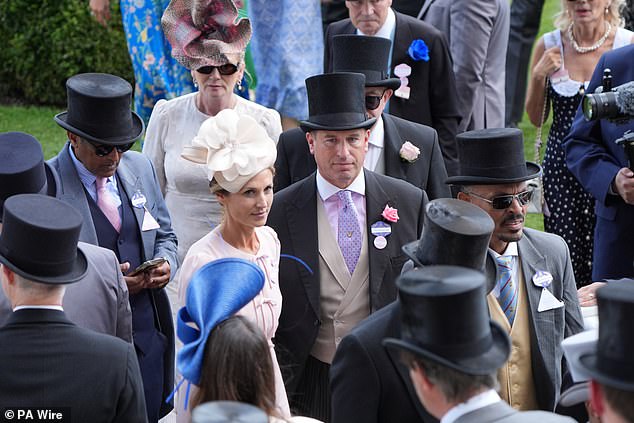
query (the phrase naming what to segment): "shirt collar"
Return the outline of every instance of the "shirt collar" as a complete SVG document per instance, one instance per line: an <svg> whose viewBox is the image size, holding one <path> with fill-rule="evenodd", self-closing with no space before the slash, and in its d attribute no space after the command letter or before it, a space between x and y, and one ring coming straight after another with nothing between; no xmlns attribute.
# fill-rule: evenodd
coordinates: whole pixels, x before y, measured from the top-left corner
<svg viewBox="0 0 634 423"><path fill-rule="evenodd" d="M317 170L316 181L318 191L322 201L326 201L333 195L342 190L342 189L335 186L326 180L320 175L319 170ZM357 176L349 186L344 189L360 194L365 197L365 183L364 172L363 167Z"/></svg>
<svg viewBox="0 0 634 423"><path fill-rule="evenodd" d="M395 14L391 7L389 7L387 16L386 20L382 26L377 32L374 36L385 38L389 40L392 40L396 25L396 21ZM355 33L358 35L367 35L362 33L358 28Z"/></svg>
<svg viewBox="0 0 634 423"><path fill-rule="evenodd" d="M509 242L506 249L503 253L504 254L499 254L495 251L491 249L490 250L495 258L496 258L503 255L506 256L511 256L516 257L519 255L518 252L518 247L517 242Z"/></svg>
<svg viewBox="0 0 634 423"><path fill-rule="evenodd" d="M14 308L13 309L14 312L25 309L47 309L54 310L63 311L63 310L62 306L52 305L21 305L23 306L18 306Z"/></svg>
<svg viewBox="0 0 634 423"><path fill-rule="evenodd" d="M452 423L462 416L470 412L501 401L500 397L492 388L471 398L465 402L459 404L450 409L441 419L440 423Z"/></svg>
<svg viewBox="0 0 634 423"><path fill-rule="evenodd" d="M371 130L369 138L369 143L376 147L380 148L384 148L384 126L382 116L379 116L376 121L373 128Z"/></svg>

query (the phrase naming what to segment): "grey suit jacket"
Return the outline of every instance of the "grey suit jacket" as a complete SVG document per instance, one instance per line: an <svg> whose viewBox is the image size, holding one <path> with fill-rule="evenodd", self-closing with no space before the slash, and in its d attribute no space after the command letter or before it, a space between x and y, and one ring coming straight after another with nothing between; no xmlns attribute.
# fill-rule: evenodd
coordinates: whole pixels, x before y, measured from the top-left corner
<svg viewBox="0 0 634 423"><path fill-rule="evenodd" d="M88 263L88 272L84 278L75 283L67 285L63 301L63 307L66 315L71 321L79 326L101 333L118 337L128 342L132 343L132 324L127 285L124 280L115 254L110 250L81 242L79 246L86 256ZM12 308L2 289L0 291L0 326L5 325L12 314Z"/></svg>
<svg viewBox="0 0 634 423"><path fill-rule="evenodd" d="M477 423L488 422L511 423L533 423L537 422L541 423L576 422L571 418L558 415L553 413L541 411L533 411L519 412L501 400L500 402L489 405L472 411L459 417L453 423Z"/></svg>
<svg viewBox="0 0 634 423"><path fill-rule="evenodd" d="M505 78L506 56L510 24L510 9L508 0L427 0L421 11L419 17L439 30L447 37L452 58L458 96L458 106L462 119L458 127L458 133L468 130L487 128L505 127Z"/></svg>
<svg viewBox="0 0 634 423"><path fill-rule="evenodd" d="M518 243L518 251L521 261L528 299L529 312L531 316L530 323L532 367L537 399L540 409L548 411L553 411L560 395L565 368L561 342L566 338L583 330L583 324L568 247L564 240L559 236L525 228L524 235ZM538 306L543 288L534 285L532 279L537 271L548 271L554 279L548 289L556 298L565 303L564 307L538 312ZM489 255L486 265L487 279L494 278L498 268L493 257Z"/></svg>
<svg viewBox="0 0 634 423"><path fill-rule="evenodd" d="M141 231L144 214L144 209L133 207L141 233L145 260L163 256L169 261L172 278L175 274L178 267L176 235L172 229L170 217L159 186L154 169L148 158L138 152L128 151L122 157L117 169L117 173L127 194L131 198L135 192L140 191L147 199L146 208L161 227L155 230ZM60 178L59 198L75 207L81 214L84 222L80 235L80 240L98 246L98 239L83 186L69 152L67 142L58 155L47 162L54 167Z"/></svg>

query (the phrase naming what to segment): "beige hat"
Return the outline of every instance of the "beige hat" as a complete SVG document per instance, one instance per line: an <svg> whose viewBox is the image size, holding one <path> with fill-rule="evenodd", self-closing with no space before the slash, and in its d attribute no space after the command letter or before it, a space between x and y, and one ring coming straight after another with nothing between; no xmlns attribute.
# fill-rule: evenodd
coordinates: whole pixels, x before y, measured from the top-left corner
<svg viewBox="0 0 634 423"><path fill-rule="evenodd" d="M232 109L226 109L203 122L196 137L192 140L192 146L185 146L181 155L184 159L197 163L206 165L208 180L215 179L221 187L232 193L236 193L253 177L263 170L273 166L277 155L276 144L268 135L262 126L257 123L251 116L239 115Z"/></svg>

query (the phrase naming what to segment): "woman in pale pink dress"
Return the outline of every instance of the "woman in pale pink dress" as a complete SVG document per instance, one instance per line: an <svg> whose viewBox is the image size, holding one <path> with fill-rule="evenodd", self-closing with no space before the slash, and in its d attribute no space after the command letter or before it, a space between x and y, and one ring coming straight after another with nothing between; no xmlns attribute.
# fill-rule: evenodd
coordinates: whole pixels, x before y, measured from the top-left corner
<svg viewBox="0 0 634 423"><path fill-rule="evenodd" d="M182 156L186 159L206 166L211 190L216 196L223 209L223 218L220 224L190 248L180 269L179 304L184 305L188 284L193 274L200 268L211 261L227 257L237 257L254 263L262 269L266 278L262 291L249 303L237 313L255 323L264 333L268 341L275 377L276 407L280 417L290 417L288 401L272 341L277 327L282 305L282 298L278 283L278 268L280 256L280 244L275 231L265 225L273 198L273 178L276 147L263 128L251 117L237 114L232 109L226 109L205 121L190 146L184 148ZM177 409L178 421L188 421L189 413L183 417L184 400L179 399Z"/></svg>

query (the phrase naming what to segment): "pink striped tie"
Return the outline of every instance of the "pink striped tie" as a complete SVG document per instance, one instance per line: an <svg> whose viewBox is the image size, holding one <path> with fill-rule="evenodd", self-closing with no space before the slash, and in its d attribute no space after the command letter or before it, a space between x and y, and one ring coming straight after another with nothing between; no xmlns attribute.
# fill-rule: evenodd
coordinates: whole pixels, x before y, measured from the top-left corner
<svg viewBox="0 0 634 423"><path fill-rule="evenodd" d="M118 209L115 203L111 193L107 190L106 185L108 181L106 177L96 177L97 197L97 205L117 232L120 232L121 222Z"/></svg>

